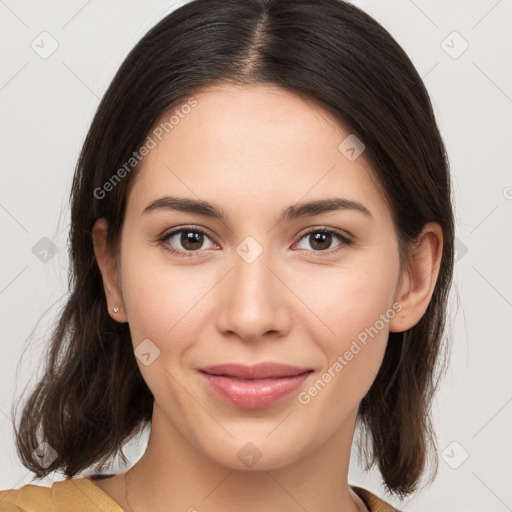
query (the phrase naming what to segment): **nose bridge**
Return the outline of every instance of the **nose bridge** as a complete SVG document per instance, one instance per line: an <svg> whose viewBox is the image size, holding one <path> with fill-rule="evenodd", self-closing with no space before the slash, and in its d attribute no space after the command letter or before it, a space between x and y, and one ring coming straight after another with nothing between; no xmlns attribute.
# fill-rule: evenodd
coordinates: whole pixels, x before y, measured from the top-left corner
<svg viewBox="0 0 512 512"><path fill-rule="evenodd" d="M247 340L256 338L270 331L280 330L283 326L278 324L278 317L283 319L281 309L284 305L280 302L281 292L278 288L279 282L268 267L273 268L272 250L267 250L252 237L247 237L236 249L233 259L233 267L229 277L225 282L221 304L223 310L218 317L223 319L221 329L235 332Z"/></svg>
<svg viewBox="0 0 512 512"><path fill-rule="evenodd" d="M243 242L237 249L237 256L234 260L234 266L233 283L237 289L237 293L250 297L262 299L267 295L269 283L269 277L271 274L268 268L271 263L270 251L258 250L259 248L251 244L251 242Z"/></svg>

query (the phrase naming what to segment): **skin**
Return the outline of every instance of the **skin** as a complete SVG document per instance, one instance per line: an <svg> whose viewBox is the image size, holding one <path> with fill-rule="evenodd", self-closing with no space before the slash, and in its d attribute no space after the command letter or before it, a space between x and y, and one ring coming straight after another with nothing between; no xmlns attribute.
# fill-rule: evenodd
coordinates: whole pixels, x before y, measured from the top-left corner
<svg viewBox="0 0 512 512"><path fill-rule="evenodd" d="M279 88L264 86L244 87L227 85L212 87L194 96L199 102L146 157L129 193L119 255L106 245L107 222L99 218L93 229L95 253L101 270L110 313L115 320L129 323L134 348L148 338L161 352L147 367L137 358L138 367L155 398L151 435L146 453L129 472L128 485L129 506L125 499L126 483L123 474L95 483L123 507L137 512L173 510L222 511L365 511L365 506L348 485L348 467L358 405L370 387L382 362L389 331L401 332L415 325L427 309L438 274L442 249L442 231L437 223L429 223L424 227L418 252L410 256L410 272L400 269L398 246L390 209L376 185L363 154L351 162L337 148L350 133L322 107ZM300 389L273 406L258 410L239 409L221 402L207 390L197 368L227 362L255 363L273 361L315 369ZM350 346L353 340L398 301L402 308L307 405L297 401L298 393L308 389ZM352 209L278 222L281 212L294 203L339 196L364 204L372 218ZM196 214L161 209L143 214L146 205L165 195L204 200L223 208L229 218L223 221ZM187 252L178 235L160 243L156 240L172 228L190 225L201 227L210 233L188 251L192 257L172 255L164 246ZM353 236L354 244L346 245L334 236L318 249L311 235L305 236L309 228L336 228ZM247 236L253 237L264 250L254 262L248 264L235 250ZM250 469L236 455L249 442L258 448L262 458Z"/></svg>

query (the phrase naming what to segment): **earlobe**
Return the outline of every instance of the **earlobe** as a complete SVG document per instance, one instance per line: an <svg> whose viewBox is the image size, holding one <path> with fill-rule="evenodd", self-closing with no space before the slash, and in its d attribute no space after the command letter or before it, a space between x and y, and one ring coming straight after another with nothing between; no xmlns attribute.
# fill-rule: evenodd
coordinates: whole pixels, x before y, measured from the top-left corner
<svg viewBox="0 0 512 512"><path fill-rule="evenodd" d="M108 312L113 319L119 322L127 322L127 317L123 302L121 290L119 286L118 271L114 255L112 255L107 239L108 231L108 223L105 218L100 218L95 223L92 230L92 235L95 257L102 276L104 290L108 307Z"/></svg>
<svg viewBox="0 0 512 512"><path fill-rule="evenodd" d="M425 225L418 239L418 244L411 253L409 260L409 268L404 273L402 283L395 299L402 305L402 310L389 322L390 332L403 332L415 326L424 314L430 302L439 274L443 245L443 238L442 229L438 223L431 222Z"/></svg>

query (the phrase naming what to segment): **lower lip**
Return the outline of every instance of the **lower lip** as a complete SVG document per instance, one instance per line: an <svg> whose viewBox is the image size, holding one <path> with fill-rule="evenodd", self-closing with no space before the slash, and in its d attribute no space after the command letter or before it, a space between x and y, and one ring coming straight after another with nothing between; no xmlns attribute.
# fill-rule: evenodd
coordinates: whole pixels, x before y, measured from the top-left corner
<svg viewBox="0 0 512 512"><path fill-rule="evenodd" d="M299 375L279 378L258 379L248 380L238 379L233 377L212 375L200 372L204 377L209 388L215 396L225 403L237 407L247 409L259 409L271 406L299 388L309 376L311 372L304 373Z"/></svg>

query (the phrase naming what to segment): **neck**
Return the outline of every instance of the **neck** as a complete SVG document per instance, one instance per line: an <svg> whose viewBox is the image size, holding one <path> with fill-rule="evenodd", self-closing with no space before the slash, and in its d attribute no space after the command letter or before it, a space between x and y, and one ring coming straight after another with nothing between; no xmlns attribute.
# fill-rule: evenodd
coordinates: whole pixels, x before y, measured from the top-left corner
<svg viewBox="0 0 512 512"><path fill-rule="evenodd" d="M147 449L143 456L125 475L126 501L130 512L160 512L166 510L229 512L233 511L256 512L263 510L270 512L294 511L323 512L358 512L366 510L362 502L349 487L347 479L350 453L355 424L355 413L349 424L320 446L311 450L309 454L285 466L257 470L253 469L240 470L223 466L204 454L187 440L164 416L155 403L151 432Z"/></svg>

